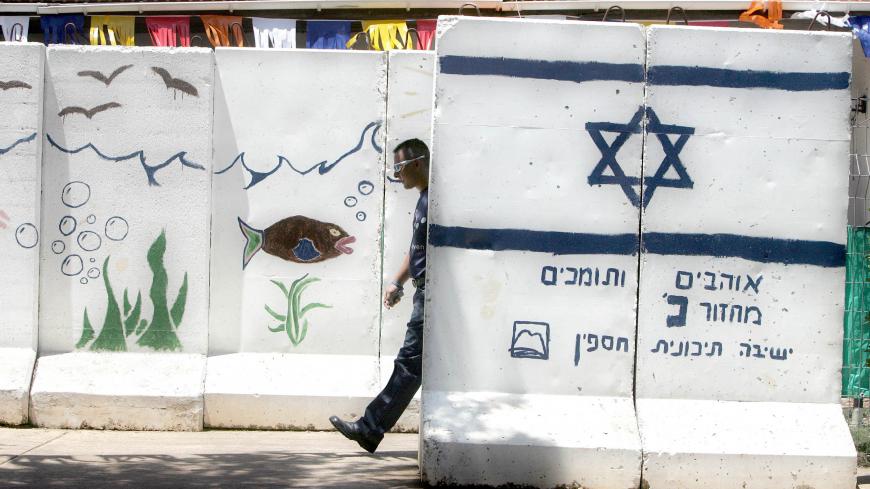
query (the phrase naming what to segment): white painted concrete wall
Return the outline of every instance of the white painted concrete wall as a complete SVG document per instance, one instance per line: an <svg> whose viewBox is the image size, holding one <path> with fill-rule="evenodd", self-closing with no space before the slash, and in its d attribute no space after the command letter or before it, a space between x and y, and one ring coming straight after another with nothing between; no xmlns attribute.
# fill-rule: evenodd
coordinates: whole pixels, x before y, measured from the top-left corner
<svg viewBox="0 0 870 489"><path fill-rule="evenodd" d="M842 348L843 287L849 141L849 73L852 65L849 34L755 31L653 26L648 32L647 134L645 150L645 194L651 195L642 219L646 252L642 254L638 323L637 407L645 454L644 479L651 487L760 488L811 487L842 488L854 486L855 451L838 405Z"/></svg>
<svg viewBox="0 0 870 489"><path fill-rule="evenodd" d="M600 131L621 131L604 138L621 137L619 163L627 175L640 176L642 142L639 111L643 104L644 35L639 25L441 17L438 31L430 214L421 465L426 481L465 484L526 484L541 488L574 483L597 488L637 487L640 482L640 444L632 402L638 225L639 213L618 186L589 184L603 156L594 139ZM613 127L635 119L634 126Z"/></svg>
<svg viewBox="0 0 870 489"><path fill-rule="evenodd" d="M383 170L387 75L385 53L288 50L219 49L216 53L218 87L216 94L215 159L213 219L210 357L206 388L206 424L210 426L275 428L285 426L327 428L329 415L357 416L377 390L378 376ZM250 248L247 263L243 257L247 241L259 239L258 230L266 230L263 249ZM316 220L308 230L296 215ZM246 239L239 225L254 228ZM272 226L288 218L286 230ZM294 281L317 279L300 283L297 293L292 288Z"/></svg>
<svg viewBox="0 0 870 489"><path fill-rule="evenodd" d="M27 422L29 390L37 343L39 240L39 209L42 123L42 97L44 56L44 46L32 43L0 43L0 81L3 89L0 104L5 115L0 122L0 264L4 277L0 290L0 351L0 424L19 424Z"/></svg>
<svg viewBox="0 0 870 489"><path fill-rule="evenodd" d="M428 51L389 51L387 111L387 138L385 160L384 249L383 283L385 287L392 280L409 249L412 233L413 214L419 194L415 189L406 190L401 183L392 178L393 151L397 145L406 140L416 138L421 140L431 147L431 135L434 70L434 54ZM380 350L380 380L382 386L386 384L393 370L393 362L398 351L403 345L408 321L412 312L412 298L414 290L410 282L406 286L404 297L397 305L389 309L382 307ZM417 431L419 427L419 392L393 430Z"/></svg>
<svg viewBox="0 0 870 489"><path fill-rule="evenodd" d="M189 396L200 388L208 333L209 239L213 58L208 50L172 50L149 48L50 47L47 54L44 122L42 226L39 347L41 355L63 354L39 359L33 388L31 413L35 423L46 426L73 426L199 429L202 419L190 414L191 404L201 411L201 396ZM86 396L103 395L105 382L125 387L121 397L156 397L154 409L165 409L179 420L152 424L127 409L100 411ZM159 378L164 391L152 391L152 375L165 363L179 372ZM104 355L108 350L150 353L144 356ZM176 399L183 399L185 406L172 412Z"/></svg>

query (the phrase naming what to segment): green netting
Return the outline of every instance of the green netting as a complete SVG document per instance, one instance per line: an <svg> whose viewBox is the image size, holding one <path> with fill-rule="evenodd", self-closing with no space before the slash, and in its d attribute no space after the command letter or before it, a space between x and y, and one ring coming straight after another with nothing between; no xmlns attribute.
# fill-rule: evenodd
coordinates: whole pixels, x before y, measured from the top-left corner
<svg viewBox="0 0 870 489"><path fill-rule="evenodd" d="M868 259L870 252L870 228L848 226L845 302L842 395L848 397L870 397L870 369L867 365L870 346L870 324L867 317L870 310L870 271Z"/></svg>

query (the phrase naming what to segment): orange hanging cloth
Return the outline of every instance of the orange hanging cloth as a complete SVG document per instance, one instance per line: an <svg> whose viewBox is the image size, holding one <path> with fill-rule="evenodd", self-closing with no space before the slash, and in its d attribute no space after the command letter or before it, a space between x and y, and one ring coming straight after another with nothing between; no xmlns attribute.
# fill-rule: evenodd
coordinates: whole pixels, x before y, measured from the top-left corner
<svg viewBox="0 0 870 489"><path fill-rule="evenodd" d="M244 47L244 37L242 27L242 16L201 15L200 17L204 25L205 31L208 38L213 47L231 47L230 35L231 33L235 41L235 46L240 47Z"/></svg>
<svg viewBox="0 0 870 489"><path fill-rule="evenodd" d="M748 9L739 15L739 20L743 22L751 22L763 28L770 29L782 29L783 25L777 22L782 19L782 7L781 0L768 0L767 16L762 15L764 8L764 2L760 1L753 1Z"/></svg>

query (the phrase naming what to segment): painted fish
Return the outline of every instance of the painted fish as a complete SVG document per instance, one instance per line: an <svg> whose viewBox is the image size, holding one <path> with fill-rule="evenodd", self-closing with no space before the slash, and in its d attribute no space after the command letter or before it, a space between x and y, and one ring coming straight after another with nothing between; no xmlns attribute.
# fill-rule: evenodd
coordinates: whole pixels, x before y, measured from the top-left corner
<svg viewBox="0 0 870 489"><path fill-rule="evenodd" d="M262 249L267 253L282 259L298 263L315 263L353 252L347 245L356 241L355 237L349 235L340 226L315 220L304 216L291 216L278 221L264 230L257 230L238 218L238 223L246 241L243 257L243 270L256 253Z"/></svg>

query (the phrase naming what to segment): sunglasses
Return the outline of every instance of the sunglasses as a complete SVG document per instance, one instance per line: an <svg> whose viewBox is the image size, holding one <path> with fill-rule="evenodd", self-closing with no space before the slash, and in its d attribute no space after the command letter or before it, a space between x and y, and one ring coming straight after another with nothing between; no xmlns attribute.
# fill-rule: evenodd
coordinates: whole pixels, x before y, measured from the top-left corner
<svg viewBox="0 0 870 489"><path fill-rule="evenodd" d="M405 160L398 162L393 165L393 169L394 177L398 178L400 173L404 167L411 163L425 158L423 155L410 159Z"/></svg>

